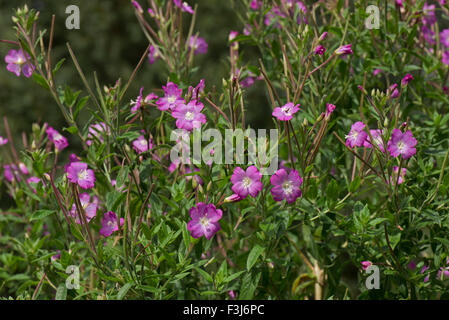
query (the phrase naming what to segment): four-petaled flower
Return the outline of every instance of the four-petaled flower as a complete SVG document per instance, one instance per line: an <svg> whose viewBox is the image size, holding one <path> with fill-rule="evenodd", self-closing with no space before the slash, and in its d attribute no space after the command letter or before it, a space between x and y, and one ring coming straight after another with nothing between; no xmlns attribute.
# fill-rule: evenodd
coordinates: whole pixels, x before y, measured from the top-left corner
<svg viewBox="0 0 449 320"><path fill-rule="evenodd" d="M58 131L51 127L49 127L46 129L46 133L47 135L49 140L54 143L55 147L57 151L61 151L67 147L68 147L68 143L67 138L66 138L59 133Z"/></svg>
<svg viewBox="0 0 449 320"><path fill-rule="evenodd" d="M295 105L291 102L281 107L276 107L272 113L272 116L276 117L279 120L283 121L287 121L292 119L294 114L299 111L299 108L300 104Z"/></svg>
<svg viewBox="0 0 449 320"><path fill-rule="evenodd" d="M197 54L206 54L208 50L208 45L204 38L201 37L191 36L189 40L189 47L194 50L194 53Z"/></svg>
<svg viewBox="0 0 449 320"><path fill-rule="evenodd" d="M281 201L285 199L288 204L291 204L295 202L297 198L301 196L302 194L300 187L303 181L299 174L296 170L291 170L288 172L284 169L279 169L275 174L271 176L270 181L273 186L271 190L272 196L275 201Z"/></svg>
<svg viewBox="0 0 449 320"><path fill-rule="evenodd" d="M176 6L180 8L183 12L187 12L193 15L194 11L190 5L186 2L182 2L182 0L173 0Z"/></svg>
<svg viewBox="0 0 449 320"><path fill-rule="evenodd" d="M87 193L83 193L79 195L79 197L80 203L85 214L86 220L89 223L96 215L97 210L99 201L97 197L93 196L91 202L91 196ZM71 215L75 220L76 224L83 224L83 220L80 220L80 217L78 212L77 211L77 207L75 203L72 205L71 212L70 211Z"/></svg>
<svg viewBox="0 0 449 320"><path fill-rule="evenodd" d="M102 226L99 233L104 237L108 237L112 235L112 233L119 230L119 224L118 226L117 216L115 212L110 211L105 213L104 213L103 217L101 221L101 226ZM123 226L124 222L124 218L120 218L119 220L120 226Z"/></svg>
<svg viewBox="0 0 449 320"><path fill-rule="evenodd" d="M176 124L177 128L186 130L190 131L200 128L202 124L206 123L206 116L200 112L204 106L202 103L195 100L191 100L188 104L181 103L173 110L172 115L176 119Z"/></svg>
<svg viewBox="0 0 449 320"><path fill-rule="evenodd" d="M67 168L67 176L68 180L72 183L78 184L81 188L86 189L90 189L94 187L95 183L95 175L93 170L89 169L87 164L82 162L72 162Z"/></svg>
<svg viewBox="0 0 449 320"><path fill-rule="evenodd" d="M187 227L193 238L198 238L204 235L206 239L210 240L216 232L220 230L219 220L221 219L222 215L222 211L218 209L212 204L207 204L200 202L189 210L190 217L193 219L188 222Z"/></svg>
<svg viewBox="0 0 449 320"><path fill-rule="evenodd" d="M346 137L346 146L350 146L348 147L353 148L356 146L360 147L363 145L368 135L367 136L367 132L363 131L366 125L362 122L360 122L360 121L353 124L349 133Z"/></svg>
<svg viewBox="0 0 449 320"><path fill-rule="evenodd" d="M22 73L25 77L29 78L32 74L35 68L34 65L29 62L30 58L28 54L21 49L17 50L10 50L5 57L5 61L7 64L7 70L17 75L18 77Z"/></svg>
<svg viewBox="0 0 449 320"><path fill-rule="evenodd" d="M132 144L134 150L139 154L140 154L147 151L152 149L152 142L150 137L148 140L147 140L144 135L141 135L138 139L134 140Z"/></svg>
<svg viewBox="0 0 449 320"><path fill-rule="evenodd" d="M171 82L170 82L166 84L168 85L167 86L163 86L164 93L164 97L160 98L156 101L157 106L160 111L171 110L173 110L176 106L185 102L183 98L181 97L182 91L175 83Z"/></svg>
<svg viewBox="0 0 449 320"><path fill-rule="evenodd" d="M408 83L414 79L412 75L410 74L406 74L403 78L401 82L402 86L406 86Z"/></svg>
<svg viewBox="0 0 449 320"><path fill-rule="evenodd" d="M233 192L239 196L242 199L246 198L249 193L252 197L256 197L263 187L261 180L262 176L261 174L255 166L249 166L246 171L239 167L236 167L231 177L231 181L233 185L231 188Z"/></svg>
<svg viewBox="0 0 449 320"><path fill-rule="evenodd" d="M322 45L318 45L315 49L315 54L319 55L323 55L324 54L326 50L324 46Z"/></svg>
<svg viewBox="0 0 449 320"><path fill-rule="evenodd" d="M417 140L413 136L412 132L408 130L404 134L398 129L394 129L391 138L388 143L388 148L387 146L389 152L392 157L397 157L402 154L403 159L407 159L416 154L416 148Z"/></svg>

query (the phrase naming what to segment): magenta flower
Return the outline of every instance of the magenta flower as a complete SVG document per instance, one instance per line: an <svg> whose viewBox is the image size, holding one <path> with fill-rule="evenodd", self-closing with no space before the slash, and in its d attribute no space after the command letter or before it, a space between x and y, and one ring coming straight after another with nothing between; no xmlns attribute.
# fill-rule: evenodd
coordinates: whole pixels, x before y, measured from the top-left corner
<svg viewBox="0 0 449 320"><path fill-rule="evenodd" d="M383 138L383 130L377 129L375 130L370 130L371 137L374 139L374 142L379 149L383 152L385 152ZM366 139L364 142L364 147L368 148L372 148L372 146L369 135L367 135Z"/></svg>
<svg viewBox="0 0 449 320"><path fill-rule="evenodd" d="M349 44L341 46L335 50L335 54L338 55L342 55L353 54L352 48L352 44Z"/></svg>
<svg viewBox="0 0 449 320"><path fill-rule="evenodd" d="M114 232L119 230L118 222L116 213L110 211L105 213L104 214L101 223L102 226L100 230L100 234L105 237L107 237L111 236ZM124 218L120 218L120 226L123 226L124 222Z"/></svg>
<svg viewBox="0 0 449 320"><path fill-rule="evenodd" d="M144 103L148 104L155 100L159 98L157 95L152 92L146 96L144 100Z"/></svg>
<svg viewBox="0 0 449 320"><path fill-rule="evenodd" d="M140 154L147 151L152 149L152 142L150 137L148 141L143 134L138 139L134 140L132 144L134 150L139 154Z"/></svg>
<svg viewBox="0 0 449 320"><path fill-rule="evenodd" d="M448 48L449 46L449 29L444 29L444 30L440 32L440 40L444 47Z"/></svg>
<svg viewBox="0 0 449 320"><path fill-rule="evenodd" d="M86 143L88 146L92 145L93 141L98 140L101 144L104 143L104 134L109 135L109 129L106 125L105 123L101 122L90 126L88 132Z"/></svg>
<svg viewBox="0 0 449 320"><path fill-rule="evenodd" d="M232 194L231 196L227 197L224 199L224 203L229 203L241 201L243 199L237 194Z"/></svg>
<svg viewBox="0 0 449 320"><path fill-rule="evenodd" d="M328 33L329 32L323 32L323 35L322 33L318 40L318 42L320 42L325 39Z"/></svg>
<svg viewBox="0 0 449 320"><path fill-rule="evenodd" d="M4 170L4 176L7 181L11 183L17 178L18 181L21 181L20 174L16 165L12 164L10 165L5 165L3 166Z"/></svg>
<svg viewBox="0 0 449 320"><path fill-rule="evenodd" d="M395 3L397 7L402 8L403 6L403 0L395 0Z"/></svg>
<svg viewBox="0 0 449 320"><path fill-rule="evenodd" d="M216 232L220 230L219 220L221 219L222 215L222 210L218 209L212 204L207 204L200 202L189 210L190 217L193 219L188 222L187 227L193 238L198 238L204 235L208 241L210 240Z"/></svg>
<svg viewBox="0 0 449 320"><path fill-rule="evenodd" d="M442 57L442 61L445 65L449 65L449 51L444 51Z"/></svg>
<svg viewBox="0 0 449 320"><path fill-rule="evenodd" d="M200 112L204 106L202 103L195 100L191 100L188 104L181 103L173 110L172 115L176 119L176 124L177 128L186 130L191 131L196 128L201 128L202 124L206 123L206 116Z"/></svg>
<svg viewBox="0 0 449 320"><path fill-rule="evenodd" d="M90 189L94 187L95 183L95 175L93 170L89 169L87 164L82 162L73 162L67 168L67 177L70 182L78 184L81 188L86 189Z"/></svg>
<svg viewBox="0 0 449 320"><path fill-rule="evenodd" d="M142 96L144 87L142 87L141 86L139 95L135 101L131 100L131 104L133 107L131 109L131 113L135 113L139 110L141 106L143 101L143 97Z"/></svg>
<svg viewBox="0 0 449 320"><path fill-rule="evenodd" d="M58 132L58 131L51 127L49 127L46 129L46 133L47 135L49 140L55 145L55 149L58 151L61 151L67 147L68 147L68 143L67 139Z"/></svg>
<svg viewBox="0 0 449 320"><path fill-rule="evenodd" d="M274 200L279 202L285 199L288 204L291 204L295 202L297 198L301 196L302 194L300 187L304 181L296 170L292 170L288 173L285 169L279 169L275 174L271 176L270 181L273 186L271 190L272 195Z"/></svg>
<svg viewBox="0 0 449 320"><path fill-rule="evenodd" d="M256 197L263 187L261 180L262 176L258 170L255 166L249 166L246 171L239 167L236 167L231 177L231 181L233 185L231 189L236 194L242 199L246 198L249 193L252 197Z"/></svg>
<svg viewBox="0 0 449 320"><path fill-rule="evenodd" d="M208 50L208 45L204 38L201 37L191 36L189 40L189 47L194 50L194 53L197 54L206 54Z"/></svg>
<svg viewBox="0 0 449 320"><path fill-rule="evenodd" d="M279 29L281 28L281 24L278 22L279 18L285 18L285 15L280 11L279 7L275 6L264 16L264 24L268 26L272 25L276 28Z"/></svg>
<svg viewBox="0 0 449 320"><path fill-rule="evenodd" d="M156 102L157 105L159 110L163 111L168 110L173 110L177 105L182 104L186 101L181 97L182 93L182 89L178 88L178 87L175 83L171 82L170 82L166 84L168 85L167 86L163 86L164 93L164 97L158 99Z"/></svg>
<svg viewBox="0 0 449 320"><path fill-rule="evenodd" d="M186 2L182 2L181 0L173 0L176 6L180 8L183 12L187 12L193 15L194 11L190 5Z"/></svg>
<svg viewBox="0 0 449 320"><path fill-rule="evenodd" d="M5 61L7 64L7 70L17 75L18 77L22 73L25 77L29 78L32 74L35 68L34 65L28 62L30 58L28 54L21 49L17 50L10 50L5 57Z"/></svg>
<svg viewBox="0 0 449 320"><path fill-rule="evenodd" d="M397 88L398 87L398 83L397 85L396 83L392 85L388 88L387 92L390 96L392 98L397 98L399 96L399 92Z"/></svg>
<svg viewBox="0 0 449 320"><path fill-rule="evenodd" d="M137 1L133 0L131 2L132 4L139 13L143 14L144 11L143 10L141 6Z"/></svg>
<svg viewBox="0 0 449 320"><path fill-rule="evenodd" d="M251 76L249 76L247 77L240 82L241 87L244 88L248 88L255 84L255 78Z"/></svg>
<svg viewBox="0 0 449 320"><path fill-rule="evenodd" d="M388 183L393 183L391 184L395 185L397 181L398 185L402 184L404 182L406 171L407 171L406 168L402 168L401 171L401 173L398 178L399 167L395 166L393 168L393 172L392 176L390 176Z"/></svg>
<svg viewBox="0 0 449 320"><path fill-rule="evenodd" d="M412 75L410 74L406 74L403 78L401 82L402 86L404 86L408 85L408 83L414 79Z"/></svg>
<svg viewBox="0 0 449 320"><path fill-rule="evenodd" d="M423 19L423 23L426 25L432 25L436 22L435 9L435 5L428 5L426 2L423 7L423 15L424 13Z"/></svg>
<svg viewBox="0 0 449 320"><path fill-rule="evenodd" d="M33 176L26 180L26 182L29 186L33 192L34 193L36 193L36 188L38 184L42 182L42 180L40 178Z"/></svg>
<svg viewBox="0 0 449 320"><path fill-rule="evenodd" d="M189 175L185 177L187 181L193 180L192 179L192 178L194 179L196 183L200 185L204 185L204 181L202 179L200 175ZM193 172L200 172L200 169L198 168L194 168L192 172L192 170L190 167L186 167L185 170L185 174L190 174Z"/></svg>
<svg viewBox="0 0 449 320"><path fill-rule="evenodd" d="M91 202L91 196L87 193L83 193L79 195L79 197L80 203L85 213L86 219L88 223L96 216L96 214L98 207L99 199L95 196L93 196ZM71 215L75 220L76 224L80 224L84 223L80 219L79 215L77 212L76 204L74 203L71 209Z"/></svg>
<svg viewBox="0 0 449 320"><path fill-rule="evenodd" d="M19 165L19 170L23 173L21 174L28 175L29 173L29 171L27 167L24 163L20 162Z"/></svg>
<svg viewBox="0 0 449 320"><path fill-rule="evenodd" d="M315 54L318 55L324 55L324 54L326 50L324 46L322 45L318 45L315 49Z"/></svg>
<svg viewBox="0 0 449 320"><path fill-rule="evenodd" d="M417 140L413 136L412 132L408 130L404 134L398 129L394 129L390 140L387 147L389 152L392 157L397 157L402 154L403 159L407 159L416 154L416 148Z"/></svg>
<svg viewBox="0 0 449 320"><path fill-rule="evenodd" d="M363 261L361 262L363 270L367 270L371 265L373 265L371 261Z"/></svg>
<svg viewBox="0 0 449 320"><path fill-rule="evenodd" d="M428 270L429 268L428 266L424 265L421 270L420 273L422 274ZM430 275L429 273L424 279L423 282L425 283L429 281Z"/></svg>
<svg viewBox="0 0 449 320"><path fill-rule="evenodd" d="M327 103L326 108L325 118L328 119L329 119L330 115L333 113L336 108L337 107L333 104Z"/></svg>
<svg viewBox="0 0 449 320"><path fill-rule="evenodd" d="M383 71L380 69L374 69L373 71L373 75L376 76Z"/></svg>
<svg viewBox="0 0 449 320"><path fill-rule="evenodd" d="M0 137L0 146L2 146L8 143L8 139L4 138L1 136Z"/></svg>
<svg viewBox="0 0 449 320"><path fill-rule="evenodd" d="M353 148L356 146L359 147L363 145L368 135L367 134L364 130L364 129L366 125L362 122L361 123L360 121L353 124L349 133L346 137L346 146L350 146L348 147Z"/></svg>
<svg viewBox="0 0 449 320"><path fill-rule="evenodd" d="M283 121L287 121L292 119L294 114L299 111L299 108L300 104L295 105L291 102L281 107L276 107L272 113L272 116L276 117L279 120Z"/></svg>
<svg viewBox="0 0 449 320"><path fill-rule="evenodd" d="M262 0L252 0L250 4L250 8L253 10L258 10L262 5Z"/></svg>
<svg viewBox="0 0 449 320"><path fill-rule="evenodd" d="M250 24L246 24L243 30L243 34L247 36L249 36L252 32L252 26Z"/></svg>
<svg viewBox="0 0 449 320"><path fill-rule="evenodd" d="M433 31L429 28L424 25L422 25L421 28L421 33L423 37L428 44L433 45L436 43L435 38L435 32Z"/></svg>
<svg viewBox="0 0 449 320"><path fill-rule="evenodd" d="M149 50L148 57L149 63L152 64L159 58L160 58L160 55L157 49L152 45L151 45Z"/></svg>

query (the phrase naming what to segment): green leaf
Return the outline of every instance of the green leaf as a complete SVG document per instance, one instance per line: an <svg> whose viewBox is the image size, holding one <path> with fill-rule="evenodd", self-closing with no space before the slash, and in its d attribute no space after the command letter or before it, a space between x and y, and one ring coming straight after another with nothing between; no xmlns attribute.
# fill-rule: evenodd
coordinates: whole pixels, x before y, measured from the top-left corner
<svg viewBox="0 0 449 320"><path fill-rule="evenodd" d="M30 221L36 220L39 220L51 215L52 214L56 212L53 210L39 210L35 212L31 215Z"/></svg>
<svg viewBox="0 0 449 320"><path fill-rule="evenodd" d="M49 87L46 80L40 75L35 72L32 75L33 80L38 84L44 88L48 90L49 88Z"/></svg>
<svg viewBox="0 0 449 320"><path fill-rule="evenodd" d="M117 295L117 300L122 300L125 296L129 290L131 288L133 284L131 283L126 283L119 291Z"/></svg>
<svg viewBox="0 0 449 320"><path fill-rule="evenodd" d="M248 256L247 263L247 268L248 272L254 265L261 254L263 253L264 249L264 248L258 245L255 245L252 249Z"/></svg>
<svg viewBox="0 0 449 320"><path fill-rule="evenodd" d="M212 276L209 274L204 270L200 268L196 267L195 266L195 270L202 275L205 280L207 280L207 281L212 283L213 281Z"/></svg>

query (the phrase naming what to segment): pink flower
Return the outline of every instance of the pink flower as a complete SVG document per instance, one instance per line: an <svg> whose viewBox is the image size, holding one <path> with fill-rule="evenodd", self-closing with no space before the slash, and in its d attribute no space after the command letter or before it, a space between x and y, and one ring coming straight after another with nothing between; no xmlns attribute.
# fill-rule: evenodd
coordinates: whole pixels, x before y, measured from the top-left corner
<svg viewBox="0 0 449 320"><path fill-rule="evenodd" d="M27 167L24 163L20 162L19 165L19 170L23 173L21 174L28 175L29 173L29 171Z"/></svg>
<svg viewBox="0 0 449 320"><path fill-rule="evenodd" d="M56 130L51 127L49 127L46 129L46 133L47 135L49 140L55 145L55 149L58 151L61 151L67 147L68 147L68 143L67 139L63 136Z"/></svg>
<svg viewBox="0 0 449 320"><path fill-rule="evenodd" d="M144 12L141 6L137 1L133 0L132 0L131 4L132 2L132 4L138 12L142 14Z"/></svg>
<svg viewBox="0 0 449 320"><path fill-rule="evenodd" d="M449 29L444 29L444 30L440 32L440 40L444 47L448 48L449 46Z"/></svg>
<svg viewBox="0 0 449 320"><path fill-rule="evenodd" d="M185 102L183 98L181 98L182 93L182 89L178 88L178 87L175 83L171 82L170 82L166 84L168 85L167 86L163 86L164 93L164 97L158 99L156 102L157 105L159 110L163 111L168 110L173 110L177 105L182 104Z"/></svg>
<svg viewBox="0 0 449 320"><path fill-rule="evenodd" d="M67 177L70 182L78 184L81 188L86 189L90 189L94 187L95 183L95 178L94 171L88 168L88 164L81 162L73 162L67 168Z"/></svg>
<svg viewBox="0 0 449 320"><path fill-rule="evenodd" d="M152 45L151 45L149 50L148 57L149 63L152 64L160 57L160 55L157 49Z"/></svg>
<svg viewBox="0 0 449 320"><path fill-rule="evenodd" d="M359 147L363 145L368 135L367 134L364 130L364 129L366 125L362 122L361 123L360 121L353 124L349 133L346 137L346 146L350 146L348 147L353 148L356 146Z"/></svg>
<svg viewBox="0 0 449 320"><path fill-rule="evenodd" d="M352 48L352 44L349 44L341 46L335 50L335 54L340 55L354 54L353 53Z"/></svg>
<svg viewBox="0 0 449 320"><path fill-rule="evenodd" d="M399 92L397 88L398 85L396 83L392 85L391 85L387 91L387 92L390 96L392 98L397 98L399 96Z"/></svg>
<svg viewBox="0 0 449 320"><path fill-rule="evenodd" d="M252 197L256 197L263 187L261 180L262 176L258 170L255 166L249 166L246 171L239 167L236 167L231 177L231 181L233 185L231 189L236 194L242 199L246 198L249 193Z"/></svg>
<svg viewBox="0 0 449 320"><path fill-rule="evenodd" d="M42 182L42 180L40 178L33 176L26 180L27 183L30 187L33 192L36 193L36 188L38 184Z"/></svg>
<svg viewBox="0 0 449 320"><path fill-rule="evenodd" d="M301 196L302 194L300 187L304 181L296 170L292 170L288 173L285 169L279 169L275 174L271 176L270 181L273 186L271 190L272 196L275 201L281 201L285 199L288 204L291 204L295 202L297 198Z"/></svg>
<svg viewBox="0 0 449 320"><path fill-rule="evenodd" d="M363 270L367 270L371 265L373 265L371 261L363 261L361 262Z"/></svg>
<svg viewBox="0 0 449 320"><path fill-rule="evenodd" d="M435 5L428 5L426 2L425 5L423 7L423 15L424 13L423 19L423 23L427 25L431 25L435 23L436 22L435 9Z"/></svg>
<svg viewBox="0 0 449 320"><path fill-rule="evenodd" d="M416 148L417 140L413 136L412 132L408 130L407 132L403 133L398 129L394 129L390 140L387 147L389 152L392 157L397 157L402 154L403 159L407 159L416 154Z"/></svg>
<svg viewBox="0 0 449 320"><path fill-rule="evenodd" d="M322 33L318 40L320 42L325 39L328 33L329 32L323 32L323 35Z"/></svg>
<svg viewBox="0 0 449 320"><path fill-rule="evenodd" d="M21 72L25 77L29 78L32 74L35 68L34 65L29 62L27 63L27 59L29 61L30 57L28 54L21 49L17 50L10 50L5 57L5 61L7 64L7 70L15 74L20 77Z"/></svg>
<svg viewBox="0 0 449 320"><path fill-rule="evenodd" d="M442 61L445 65L449 65L449 51L444 51L442 57Z"/></svg>
<svg viewBox="0 0 449 320"><path fill-rule="evenodd" d="M258 10L262 5L262 0L252 0L250 4L250 8L253 10Z"/></svg>
<svg viewBox="0 0 449 320"><path fill-rule="evenodd" d="M219 220L221 219L222 215L222 211L218 209L212 204L207 204L200 202L189 210L190 217L193 219L188 222L187 227L190 233L193 238L198 238L204 235L208 241L210 240L216 232L220 230Z"/></svg>
<svg viewBox="0 0 449 320"><path fill-rule="evenodd" d="M376 76L383 71L380 69L374 69L373 71L373 75Z"/></svg>
<svg viewBox="0 0 449 320"><path fill-rule="evenodd" d="M184 12L187 12L191 14L195 13L194 12L194 11L190 5L186 2L182 2L181 0L173 0L173 1L177 7L182 8L180 9Z"/></svg>
<svg viewBox="0 0 449 320"><path fill-rule="evenodd" d="M328 119L329 119L330 115L333 113L336 108L337 107L333 104L327 103L326 108L325 118Z"/></svg>
<svg viewBox="0 0 449 320"><path fill-rule="evenodd" d="M92 145L93 141L99 141L101 144L104 143L104 134L109 135L109 129L106 125L105 123L101 122L90 126L88 132L86 143L88 146Z"/></svg>
<svg viewBox="0 0 449 320"><path fill-rule="evenodd" d="M398 179L398 175L399 167L395 166L393 168L393 174L390 178L388 182L389 183L393 183L391 184L395 185L397 181L398 185L402 184L404 181L405 175L407 170L404 168L401 169L401 173Z"/></svg>
<svg viewBox="0 0 449 320"><path fill-rule="evenodd" d="M420 273L422 274L428 270L429 268L428 266L424 265L421 270ZM429 273L424 279L423 282L425 283L429 281L430 275Z"/></svg>
<svg viewBox="0 0 449 320"><path fill-rule="evenodd" d="M194 50L194 53L197 54L206 54L208 50L208 45L204 38L201 37L191 36L189 40L189 47Z"/></svg>
<svg viewBox="0 0 449 320"><path fill-rule="evenodd" d="M428 44L433 45L436 43L435 38L435 32L430 29L424 25L422 25L421 28L421 33L423 37L426 41Z"/></svg>
<svg viewBox="0 0 449 320"><path fill-rule="evenodd" d="M0 137L0 146L2 146L8 143L8 139L4 138L1 136Z"/></svg>
<svg viewBox="0 0 449 320"><path fill-rule="evenodd" d="M95 196L92 197L92 202L91 200L91 196L87 193L83 193L79 195L79 197L80 203L85 214L86 219L88 223L96 216L96 214L98 207L98 198ZM72 206L71 211L71 216L76 220L74 221L78 224L82 224L82 219L80 222L80 218L78 213L77 212L77 208L75 202Z"/></svg>
<svg viewBox="0 0 449 320"><path fill-rule="evenodd" d="M4 170L4 176L7 181L11 183L17 178L18 181L21 181L20 174L16 165L12 164L10 165L5 165L3 166Z"/></svg>
<svg viewBox="0 0 449 320"><path fill-rule="evenodd" d="M406 74L403 78L401 82L402 86L406 86L408 83L414 79L412 75L410 74Z"/></svg>
<svg viewBox="0 0 449 320"><path fill-rule="evenodd" d="M370 130L371 137L373 138L376 145L382 152L385 152L383 138L383 130L377 129L375 130ZM364 142L364 147L368 148L372 148L372 146L369 135L367 135L366 139Z"/></svg>
<svg viewBox="0 0 449 320"><path fill-rule="evenodd" d="M100 230L100 234L105 237L107 237L111 236L113 232L118 231L119 229L116 213L110 211L105 213L104 214L101 223L102 226ZM120 226L123 226L124 222L124 218L120 218Z"/></svg>
<svg viewBox="0 0 449 320"><path fill-rule="evenodd" d="M272 113L272 116L276 117L279 120L283 121L287 121L292 119L294 114L299 111L299 108L300 104L295 105L291 102L281 107L276 107Z"/></svg>
<svg viewBox="0 0 449 320"><path fill-rule="evenodd" d="M395 0L395 3L397 7L402 8L403 6L403 0Z"/></svg>
<svg viewBox="0 0 449 320"><path fill-rule="evenodd" d="M315 49L315 54L319 55L323 55L324 54L326 50L324 46L322 45L318 45Z"/></svg>
<svg viewBox="0 0 449 320"><path fill-rule="evenodd" d="M140 154L147 151L152 149L152 144L151 137L148 141L143 134L137 139L132 142L133 148L138 154Z"/></svg>
<svg viewBox="0 0 449 320"><path fill-rule="evenodd" d="M229 203L241 201L243 199L237 194L232 194L231 196L227 197L224 199L224 203Z"/></svg>
<svg viewBox="0 0 449 320"><path fill-rule="evenodd" d="M158 98L158 96L152 92L146 96L144 100L144 103L148 104L154 100Z"/></svg>
<svg viewBox="0 0 449 320"><path fill-rule="evenodd" d="M191 131L196 128L201 128L202 124L206 123L206 116L200 112L204 106L202 103L195 100L191 100L188 104L181 103L173 110L172 115L176 119L176 124L177 128L186 130Z"/></svg>
<svg viewBox="0 0 449 320"><path fill-rule="evenodd" d="M143 98L142 96L144 87L142 87L141 86L139 95L136 100L137 101L131 101L131 105L133 105L133 107L131 109L131 113L136 113L140 108L142 104Z"/></svg>

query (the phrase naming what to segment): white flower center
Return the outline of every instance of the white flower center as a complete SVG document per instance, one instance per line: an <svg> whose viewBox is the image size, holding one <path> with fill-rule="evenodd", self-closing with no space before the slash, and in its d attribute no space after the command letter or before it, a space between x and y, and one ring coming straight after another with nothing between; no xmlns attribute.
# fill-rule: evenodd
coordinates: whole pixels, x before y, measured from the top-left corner
<svg viewBox="0 0 449 320"><path fill-rule="evenodd" d="M250 178L249 177L245 177L242 182L242 183L245 188L249 188L252 182Z"/></svg>
<svg viewBox="0 0 449 320"><path fill-rule="evenodd" d="M207 227L209 224L209 219L207 217L204 217L200 218L200 223L203 227Z"/></svg>
<svg viewBox="0 0 449 320"><path fill-rule="evenodd" d="M78 174L78 180L85 180L87 177L87 171L86 169L81 171Z"/></svg>
<svg viewBox="0 0 449 320"><path fill-rule="evenodd" d="M403 151L405 147L405 143L402 141L400 141L397 146L398 148L401 152Z"/></svg>
<svg viewBox="0 0 449 320"><path fill-rule="evenodd" d="M169 103L173 104L176 100L176 96L169 96L171 97L167 97L169 98L167 99Z"/></svg>
<svg viewBox="0 0 449 320"><path fill-rule="evenodd" d="M147 141L145 140L140 140L140 145L145 148L147 147Z"/></svg>
<svg viewBox="0 0 449 320"><path fill-rule="evenodd" d="M284 114L287 115L291 115L291 111L292 111L290 107L282 107L281 109Z"/></svg>
<svg viewBox="0 0 449 320"><path fill-rule="evenodd" d="M190 112L187 112L185 115L185 120L189 120L190 121L194 119L194 113Z"/></svg>
<svg viewBox="0 0 449 320"><path fill-rule="evenodd" d="M290 181L287 181L283 183L282 187L284 191L284 193L288 195L292 193L293 191L293 187Z"/></svg>

